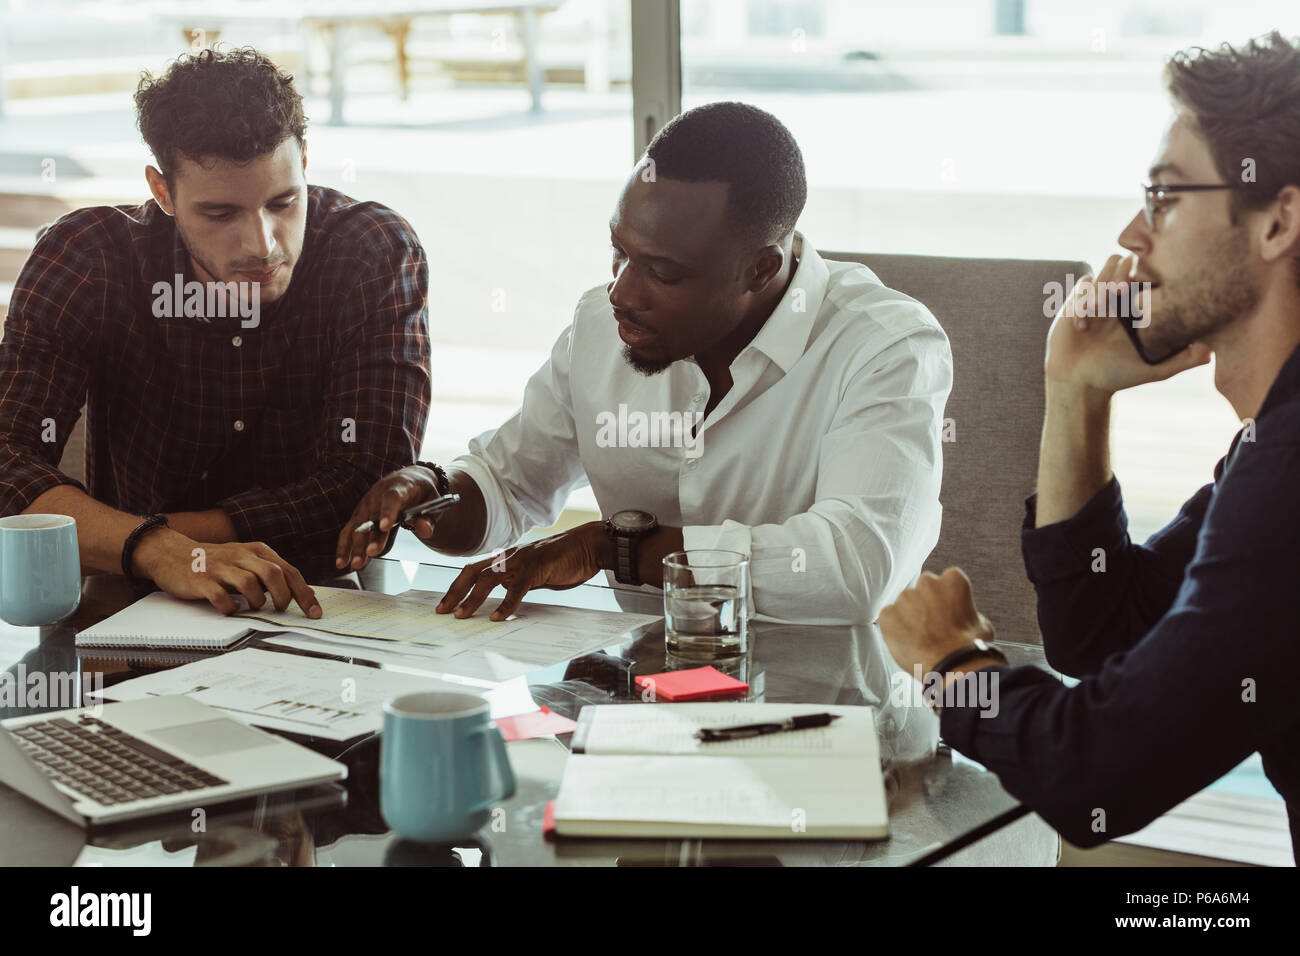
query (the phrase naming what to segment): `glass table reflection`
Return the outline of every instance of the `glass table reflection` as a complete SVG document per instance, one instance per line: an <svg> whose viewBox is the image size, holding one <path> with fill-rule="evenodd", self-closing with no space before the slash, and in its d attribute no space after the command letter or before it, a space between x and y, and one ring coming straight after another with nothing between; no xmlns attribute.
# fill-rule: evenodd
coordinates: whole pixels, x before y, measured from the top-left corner
<svg viewBox="0 0 1300 956"><path fill-rule="evenodd" d="M718 667L751 684L747 700L871 706L875 712L890 811L890 838L879 841L785 840L545 839L541 828L546 806L557 795L567 752L567 736L515 741L507 745L519 787L476 835L453 846L413 844L390 833L379 812L377 735L348 745L308 738L294 738L348 765L347 784L265 797L213 810L200 829L188 815L88 833L0 785L0 865L260 866L504 866L908 865L997 820L1017 805L992 774L938 742L938 720L913 693L914 680L894 665L874 624L851 627L796 626L751 621L749 654ZM132 598L121 577L98 575L86 578L79 612L61 625L37 629L0 625L0 664L10 688L40 672L51 684L62 675L79 675L81 687L114 683L161 667L124 660L78 660L73 635L126 605ZM662 621L595 652L533 671L521 679L537 704L574 719L584 705L641 701L634 677L697 664L666 655ZM948 858L945 863L992 865L1055 865L1060 838L1032 814L989 834ZM659 592L611 587L593 582L565 591L532 591L526 600L567 606L663 615ZM444 591L460 569L454 566L379 559L349 582L390 594L412 588ZM1004 644L1012 663L1046 667L1039 646ZM58 707L20 707L0 696L0 719ZM498 591L477 613L488 614L504 592Z"/></svg>

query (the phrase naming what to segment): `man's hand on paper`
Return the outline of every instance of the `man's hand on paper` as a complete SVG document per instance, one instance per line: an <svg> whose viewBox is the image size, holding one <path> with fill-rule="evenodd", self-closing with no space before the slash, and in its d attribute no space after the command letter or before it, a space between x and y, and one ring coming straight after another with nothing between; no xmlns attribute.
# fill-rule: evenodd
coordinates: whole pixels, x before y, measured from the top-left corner
<svg viewBox="0 0 1300 956"><path fill-rule="evenodd" d="M307 618L320 618L322 613L314 592L297 569L262 542L203 543L167 528L160 528L145 536L135 551L134 560L136 573L152 580L163 591L177 598L206 600L223 615L232 613L240 607L228 589L233 589L245 597L252 608L262 608L268 592L277 611L281 611L296 600Z"/></svg>
<svg viewBox="0 0 1300 956"><path fill-rule="evenodd" d="M491 616L492 621L503 621L515 612L527 591L536 588L566 589L578 586L612 564L612 546L601 521L587 523L553 536L513 548L487 559L467 565L456 578L436 608L439 613L454 612L455 618L471 617L495 587L502 584L508 592Z"/></svg>

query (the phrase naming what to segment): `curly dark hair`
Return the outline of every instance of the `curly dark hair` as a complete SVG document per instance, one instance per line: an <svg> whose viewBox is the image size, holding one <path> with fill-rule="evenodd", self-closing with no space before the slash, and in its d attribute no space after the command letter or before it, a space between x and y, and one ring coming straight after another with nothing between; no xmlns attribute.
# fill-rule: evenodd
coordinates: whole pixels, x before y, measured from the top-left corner
<svg viewBox="0 0 1300 956"><path fill-rule="evenodd" d="M171 64L160 78L144 72L135 94L139 128L170 185L179 155L197 161L217 159L245 162L274 150L291 135L302 145L306 126L301 97L294 87L292 76L281 71L270 58L249 46L226 51L205 49L196 54L184 54Z"/></svg>
<svg viewBox="0 0 1300 956"><path fill-rule="evenodd" d="M807 199L807 188L804 162L799 147L788 130L774 115L748 104L724 101L707 104L684 112L663 127L648 146L647 155L654 163L655 176L691 182L720 181L728 184L728 212L737 229L749 240L764 245L781 239L794 229Z"/></svg>
<svg viewBox="0 0 1300 956"><path fill-rule="evenodd" d="M1285 185L1300 185L1300 49L1275 31L1236 48L1226 43L1214 50L1196 47L1176 53L1165 66L1164 81L1174 101L1189 111L1207 142L1219 173L1233 187L1233 219L1242 211L1262 208L1270 204ZM1243 178L1243 164L1250 159L1254 178Z"/></svg>

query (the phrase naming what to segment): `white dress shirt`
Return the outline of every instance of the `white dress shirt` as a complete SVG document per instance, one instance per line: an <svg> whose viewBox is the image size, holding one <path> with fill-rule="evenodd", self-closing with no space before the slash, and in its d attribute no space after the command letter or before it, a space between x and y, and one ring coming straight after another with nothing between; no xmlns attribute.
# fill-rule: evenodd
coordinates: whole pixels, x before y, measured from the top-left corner
<svg viewBox="0 0 1300 956"><path fill-rule="evenodd" d="M707 405L710 388L695 358L680 359L661 374L646 377L628 366L604 285L591 289L579 299L572 324L560 335L546 364L528 382L520 410L500 427L479 435L447 469L465 472L482 488L487 510L487 532L473 554L511 546L527 531L556 522L572 490L588 482L605 517L625 508L650 511L662 525L683 527L685 549L728 549L750 556L750 614L758 619L823 625L870 621L916 578L938 538L941 514L941 425L953 373L947 337L926 306L885 286L863 265L825 261L795 232L796 274L771 316L730 365L733 385L693 439L689 429ZM668 413L676 413L686 428L641 428Z"/></svg>

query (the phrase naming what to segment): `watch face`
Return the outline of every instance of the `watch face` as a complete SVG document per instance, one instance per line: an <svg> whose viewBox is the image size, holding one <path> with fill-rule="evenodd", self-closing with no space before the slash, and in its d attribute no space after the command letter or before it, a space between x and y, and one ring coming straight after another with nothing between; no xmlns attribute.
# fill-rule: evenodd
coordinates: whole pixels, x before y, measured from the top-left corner
<svg viewBox="0 0 1300 956"><path fill-rule="evenodd" d="M616 531L634 533L648 530L655 526L656 522L655 516L645 511L633 510L622 510L611 516L610 521Z"/></svg>

